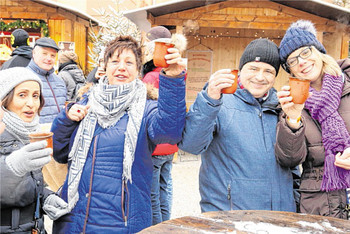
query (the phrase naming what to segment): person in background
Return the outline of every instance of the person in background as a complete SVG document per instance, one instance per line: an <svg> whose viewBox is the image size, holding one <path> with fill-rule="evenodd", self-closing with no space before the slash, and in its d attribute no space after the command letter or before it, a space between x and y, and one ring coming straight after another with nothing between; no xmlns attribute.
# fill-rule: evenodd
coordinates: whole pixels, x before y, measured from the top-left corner
<svg viewBox="0 0 350 234"><path fill-rule="evenodd" d="M153 175L151 192L152 210L152 224L154 225L170 219L172 203L172 176L171 178L172 163L174 155L178 150L177 144L172 145L168 144L158 144L152 154L153 170ZM155 67L153 60L153 55L155 43L154 40L168 42L170 42L172 36L169 30L162 26L156 26L149 30L146 35L146 51L145 59L142 71L144 75L142 80L145 84L149 84L158 94L159 90L159 75L162 69L161 67ZM181 45L177 44L175 47L179 49L181 53L186 47L187 42L185 38L181 41Z"/></svg>
<svg viewBox="0 0 350 234"><path fill-rule="evenodd" d="M5 125L2 120L4 113L4 111L2 107L2 103L0 100L0 108L1 106L0 111L0 135L5 129Z"/></svg>
<svg viewBox="0 0 350 234"><path fill-rule="evenodd" d="M276 139L276 127L278 120L278 100L273 86L280 67L278 48L275 43L267 39L258 39L250 42L240 57L238 87L234 94L222 94L222 89L231 86L235 81L230 69L221 69L212 74L207 84L197 97L187 114L183 138L179 144L179 148L193 154L201 154L201 165L199 175L199 187L201 198L200 204L202 212L228 210L271 210L296 212L296 207L293 195L293 179L290 167L284 167L276 161L274 147Z"/></svg>
<svg viewBox="0 0 350 234"><path fill-rule="evenodd" d="M2 120L6 127L5 131L0 134L0 174L1 178L0 189L0 202L1 212L0 233L33 233L33 231L38 231L38 233L45 233L43 214L47 214L49 218L54 220L62 215L67 213L67 203L58 196L48 189L44 188L43 177L41 168L51 160L52 148L46 148L48 142L44 141L30 143L29 138L29 134L39 130L39 114L44 104L44 100L42 94L42 83L40 79L37 75L25 68L19 67L15 67L0 71L0 99L2 103L1 109L5 111Z"/></svg>
<svg viewBox="0 0 350 234"><path fill-rule="evenodd" d="M291 96L289 86L284 86L277 94L283 111L278 126L276 148L276 159L282 165L288 167L302 163L303 170L300 187L300 212L347 219L348 215L346 208L347 201L346 196L346 188L350 188L350 114L350 59L345 59L338 63L331 56L327 55L324 47L316 37L316 30L311 21L299 20L289 27L280 44L280 58L284 69L293 76L310 80L310 95L304 104L294 104Z"/></svg>
<svg viewBox="0 0 350 234"><path fill-rule="evenodd" d="M104 57L105 47L103 47L99 55L98 60L98 66L93 69L88 75L87 78L87 82L89 83L96 84L100 78L105 76L105 70Z"/></svg>
<svg viewBox="0 0 350 234"><path fill-rule="evenodd" d="M181 135L184 125L186 109L185 98L184 66L178 49L170 48L166 57L169 67L163 69L160 75L158 102L147 98L147 89L140 79L141 59L142 55L140 46L136 40L129 36L121 36L110 42L106 49L104 59L106 66L106 74L96 85L92 86L86 97L78 104L70 104L65 112L61 112L54 121L52 129L54 133L54 158L59 162L69 164L69 170L67 179L61 191L61 197L68 202L69 213L54 222L53 233L136 233L152 224L151 199L152 165L151 155L157 144L166 143L175 144L181 140Z"/></svg>
<svg viewBox="0 0 350 234"><path fill-rule="evenodd" d="M86 80L82 70L78 67L77 62L78 58L77 54L72 51L66 51L62 52L59 52L58 57L59 65L58 72L58 76L64 80L67 90L67 100L70 101L76 101L79 89L86 84Z"/></svg>
<svg viewBox="0 0 350 234"><path fill-rule="evenodd" d="M16 49L14 49L11 55L12 58L3 63L3 64L0 69L0 70L4 70L13 67L26 67L29 63L32 57L32 49L29 45L29 35L25 30L21 29L17 29L12 32L11 37L11 46Z"/></svg>
<svg viewBox="0 0 350 234"><path fill-rule="evenodd" d="M40 118L40 123L51 123L60 111L64 108L67 97L67 92L66 87L64 81L57 76L54 72L54 66L57 53L60 50L56 43L53 39L44 37L37 40L35 43L33 51L33 57L29 64L28 63L28 68L38 75L41 80L43 84L43 95L46 101L41 113Z"/></svg>

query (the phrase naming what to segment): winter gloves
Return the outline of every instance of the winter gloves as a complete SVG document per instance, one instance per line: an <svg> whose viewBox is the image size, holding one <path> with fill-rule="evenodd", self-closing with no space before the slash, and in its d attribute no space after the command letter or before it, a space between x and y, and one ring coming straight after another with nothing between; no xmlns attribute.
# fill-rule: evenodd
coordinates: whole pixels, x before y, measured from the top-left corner
<svg viewBox="0 0 350 234"><path fill-rule="evenodd" d="M11 171L16 175L20 177L24 176L28 172L37 170L42 168L46 164L50 162L51 158L50 156L53 152L51 148L44 148L48 145L46 141L41 141L32 143L26 145L20 149L11 153L10 155L6 157L5 161Z"/></svg>
<svg viewBox="0 0 350 234"><path fill-rule="evenodd" d="M68 208L68 204L65 201L55 194L52 194L48 196L44 202L43 209L46 213L50 219L55 220L59 218L63 215L67 214L69 210L66 208Z"/></svg>

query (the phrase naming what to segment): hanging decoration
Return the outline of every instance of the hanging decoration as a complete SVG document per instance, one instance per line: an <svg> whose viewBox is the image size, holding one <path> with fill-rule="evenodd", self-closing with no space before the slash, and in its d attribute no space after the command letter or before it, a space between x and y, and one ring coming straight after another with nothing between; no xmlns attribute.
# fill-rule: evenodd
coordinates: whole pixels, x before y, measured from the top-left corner
<svg viewBox="0 0 350 234"><path fill-rule="evenodd" d="M14 22L5 23L1 18L0 23L0 31L10 31L18 28L27 29L31 28L34 29L41 29L41 33L45 36L43 37L48 37L49 35L49 31L47 23L43 20L22 20L24 19L13 21Z"/></svg>
<svg viewBox="0 0 350 234"><path fill-rule="evenodd" d="M137 41L141 43L141 33L137 26L131 21L123 15L123 13L116 10L110 6L108 6L108 11L103 8L97 9L93 9L97 12L101 19L100 28L96 34L92 27L91 33L89 33L89 39L93 44L92 48L88 47L89 51L89 56L92 58L93 62L88 62L96 67L99 61L100 53L103 52L107 44L118 36L123 35L129 35L136 39Z"/></svg>

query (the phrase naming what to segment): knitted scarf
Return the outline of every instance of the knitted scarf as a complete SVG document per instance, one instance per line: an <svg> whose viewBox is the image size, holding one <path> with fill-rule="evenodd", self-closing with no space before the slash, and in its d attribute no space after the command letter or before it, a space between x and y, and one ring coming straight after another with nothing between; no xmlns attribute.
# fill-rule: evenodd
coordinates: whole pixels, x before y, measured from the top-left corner
<svg viewBox="0 0 350 234"><path fill-rule="evenodd" d="M6 126L6 130L10 133L17 137L24 145L29 144L29 134L35 132L40 128L39 121L39 117L40 116L36 115L32 122L28 123L19 118L19 116L13 112L9 111L5 109L3 119L2 119Z"/></svg>
<svg viewBox="0 0 350 234"><path fill-rule="evenodd" d="M106 77L100 80L98 84L92 88L88 102L91 106L88 113L79 125L75 139L71 150L69 154L68 159L71 163L68 180L68 209L71 211L79 199L78 187L88 151L89 151L97 123L104 129L112 127L127 113L129 117L125 133L123 167L123 172L122 179L127 183L128 181L132 182L131 172L134 159L137 140L143 116L146 100L146 88L141 80L137 78L133 81L129 83L120 85L108 85Z"/></svg>
<svg viewBox="0 0 350 234"><path fill-rule="evenodd" d="M344 122L338 112L338 109L342 92L344 82L342 76L337 77L325 74L323 78L322 88L320 92L312 88L309 89L313 93L311 97L307 99L304 107L310 111L311 116L321 124L322 134L322 139L325 150L324 171L321 189L323 191L330 191L342 189L345 189L350 186L350 171L336 166L334 165L335 159L335 155L339 152L343 153L346 148L350 147L350 136L347 130Z"/></svg>

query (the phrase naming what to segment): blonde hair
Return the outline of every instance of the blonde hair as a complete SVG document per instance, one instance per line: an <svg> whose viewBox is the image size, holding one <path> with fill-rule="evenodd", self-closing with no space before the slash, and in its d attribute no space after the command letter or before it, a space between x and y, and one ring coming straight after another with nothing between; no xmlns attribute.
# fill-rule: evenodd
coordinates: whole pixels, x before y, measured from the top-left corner
<svg viewBox="0 0 350 234"><path fill-rule="evenodd" d="M311 48L313 53L314 53L320 57L323 62L323 74L328 74L334 76L340 76L342 73L342 71L338 64L334 58L327 54L324 54L322 53L313 46Z"/></svg>

